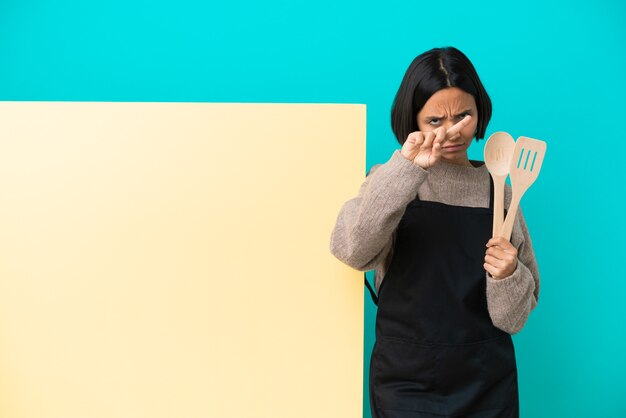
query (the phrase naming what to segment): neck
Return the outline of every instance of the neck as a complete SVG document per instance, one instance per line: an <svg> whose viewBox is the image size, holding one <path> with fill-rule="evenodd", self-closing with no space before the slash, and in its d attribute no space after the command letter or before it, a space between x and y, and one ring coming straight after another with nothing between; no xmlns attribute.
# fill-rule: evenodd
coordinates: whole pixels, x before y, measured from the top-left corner
<svg viewBox="0 0 626 418"><path fill-rule="evenodd" d="M461 166L474 167L474 166L467 157L466 155L465 158L460 160L453 160L441 159L441 162Z"/></svg>
<svg viewBox="0 0 626 418"><path fill-rule="evenodd" d="M485 164L481 161L477 161L467 160L466 164L462 164L458 161L454 162L449 160L441 159L433 166L429 170L433 171L433 176L447 178L452 180L467 181L477 180L478 181L483 181L488 172Z"/></svg>

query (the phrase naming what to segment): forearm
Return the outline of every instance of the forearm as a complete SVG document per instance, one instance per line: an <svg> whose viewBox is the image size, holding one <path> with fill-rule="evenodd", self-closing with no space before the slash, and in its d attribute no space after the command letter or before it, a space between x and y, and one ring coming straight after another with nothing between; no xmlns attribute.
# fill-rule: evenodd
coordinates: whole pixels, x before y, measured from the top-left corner
<svg viewBox="0 0 626 418"><path fill-rule="evenodd" d="M486 273L487 287L487 299L489 314L495 326L504 331L510 334L514 334L520 331L527 321L531 311L537 306L538 302L537 295L536 280L530 269L522 262L518 260L517 266L514 272L509 276L499 279L493 278L489 272Z"/></svg>
<svg viewBox="0 0 626 418"><path fill-rule="evenodd" d="M330 250L333 255L343 262L359 270L367 270L372 268L384 259L392 245L392 234L397 227L404 213L407 204L415 198L420 184L426 179L428 172L407 160L396 150L388 161L373 170L362 185L357 197L349 200L341 208L331 235Z"/></svg>
<svg viewBox="0 0 626 418"><path fill-rule="evenodd" d="M514 334L520 331L526 323L532 310L534 310L538 303L540 288L540 277L537 260L534 251L530 232L520 203L515 219L510 242L517 250L517 265L514 271L508 276L497 279L486 271L486 287L488 310L494 325L510 334ZM510 210L510 205L512 198L512 188L506 184L505 191L505 207Z"/></svg>

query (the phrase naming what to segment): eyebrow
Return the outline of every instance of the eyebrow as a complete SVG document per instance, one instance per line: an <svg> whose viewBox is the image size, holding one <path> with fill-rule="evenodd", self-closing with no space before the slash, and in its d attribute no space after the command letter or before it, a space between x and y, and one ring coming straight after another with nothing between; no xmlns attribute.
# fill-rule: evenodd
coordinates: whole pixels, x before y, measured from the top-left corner
<svg viewBox="0 0 626 418"><path fill-rule="evenodd" d="M427 116L424 118L429 119L441 119L444 117L442 116ZM471 109L467 109L456 115L457 116L459 116L465 113L472 113L472 109L470 108Z"/></svg>

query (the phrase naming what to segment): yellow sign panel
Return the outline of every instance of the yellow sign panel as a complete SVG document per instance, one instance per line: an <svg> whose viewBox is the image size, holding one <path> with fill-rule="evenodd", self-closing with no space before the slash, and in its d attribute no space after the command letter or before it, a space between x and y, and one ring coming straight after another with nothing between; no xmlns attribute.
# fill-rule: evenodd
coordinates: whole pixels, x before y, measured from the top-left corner
<svg viewBox="0 0 626 418"><path fill-rule="evenodd" d="M365 169L365 105L154 103L0 102L0 416L13 418L186 417L362 417L363 275L340 263L329 252L330 234L342 203L356 193Z"/></svg>

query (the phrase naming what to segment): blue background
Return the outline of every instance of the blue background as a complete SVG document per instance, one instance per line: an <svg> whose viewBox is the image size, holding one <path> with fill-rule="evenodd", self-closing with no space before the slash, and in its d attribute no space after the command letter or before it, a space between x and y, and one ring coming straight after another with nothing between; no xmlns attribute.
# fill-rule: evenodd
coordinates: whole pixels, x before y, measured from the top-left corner
<svg viewBox="0 0 626 418"><path fill-rule="evenodd" d="M456 46L472 60L494 104L494 113L486 135L500 130L544 140L549 144L540 176L521 203L532 237L541 275L540 302L523 330L514 336L519 372L522 417L626 417L626 405L623 401L626 360L624 244L624 160L626 99L625 5L615 0L541 2L536 0L503 4L499 2L349 1L175 1L32 1L0 0L0 100L267 102L298 103L363 103L367 105L367 167L387 161L398 146L389 124L391 103L407 66L416 55L434 47ZM366 292L364 416L370 416L367 389L369 357L372 348L375 308ZM484 140L470 146L471 159L483 159Z"/></svg>

